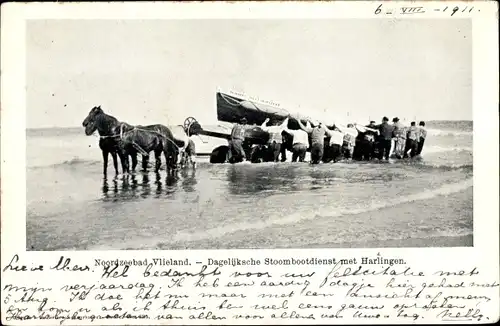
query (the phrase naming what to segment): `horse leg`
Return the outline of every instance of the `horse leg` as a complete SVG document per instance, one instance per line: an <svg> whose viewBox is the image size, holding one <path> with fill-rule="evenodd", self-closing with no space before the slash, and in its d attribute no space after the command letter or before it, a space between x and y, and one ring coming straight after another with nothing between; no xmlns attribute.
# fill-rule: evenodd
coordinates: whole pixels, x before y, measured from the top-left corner
<svg viewBox="0 0 500 326"><path fill-rule="evenodd" d="M125 174L129 172L128 155L126 148L121 144L118 148L117 153L120 159L122 168L122 173Z"/></svg>
<svg viewBox="0 0 500 326"><path fill-rule="evenodd" d="M155 149L154 153L155 155L156 164L155 165L155 172L158 173L161 166L161 156L162 150ZM168 170L168 165L167 168Z"/></svg>
<svg viewBox="0 0 500 326"><path fill-rule="evenodd" d="M138 163L137 156L136 152L135 154L134 152L131 156L132 160L132 172L135 172L136 167Z"/></svg>
<svg viewBox="0 0 500 326"><path fill-rule="evenodd" d="M127 174L130 173L129 155L126 151L123 155L123 164L125 165L124 170L124 174L127 173Z"/></svg>
<svg viewBox="0 0 500 326"><path fill-rule="evenodd" d="M148 167L149 155L148 156L144 155L143 157L142 155L142 169L145 173L146 172Z"/></svg>
<svg viewBox="0 0 500 326"><path fill-rule="evenodd" d="M109 152L105 150L102 150L103 160L103 173L104 177L107 177L107 172L108 158L108 154Z"/></svg>
<svg viewBox="0 0 500 326"><path fill-rule="evenodd" d="M113 161L114 168L115 170L115 174L117 175L119 174L118 167L117 157L117 153L113 151L114 152L111 152L112 157Z"/></svg>
<svg viewBox="0 0 500 326"><path fill-rule="evenodd" d="M177 150L173 149L171 154L170 164L168 167L172 172L176 170L178 167L178 163L179 155L183 155L183 154L178 152ZM169 155L167 150L165 150L164 153L165 157L167 157Z"/></svg>

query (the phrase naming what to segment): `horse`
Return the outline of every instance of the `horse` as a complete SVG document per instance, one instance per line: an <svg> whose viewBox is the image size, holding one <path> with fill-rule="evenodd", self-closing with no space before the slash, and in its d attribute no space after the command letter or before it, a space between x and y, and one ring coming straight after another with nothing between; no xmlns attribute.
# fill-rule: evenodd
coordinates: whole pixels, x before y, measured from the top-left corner
<svg viewBox="0 0 500 326"><path fill-rule="evenodd" d="M165 156L167 173L176 170L179 152L178 147L174 140L174 136L169 128L163 125L159 124L144 126L134 126L124 122L115 127L114 133L118 136L120 149L124 156L128 157L130 155L132 158L132 171L135 170L137 163L137 154L140 153L143 158L142 162L143 170L147 170L147 164L150 152L154 151L156 161L155 170L157 174L161 166L161 153ZM129 171L128 166L128 159L127 160L127 172Z"/></svg>
<svg viewBox="0 0 500 326"><path fill-rule="evenodd" d="M116 175L118 175L118 167L117 156L120 156L123 174L126 172L128 164L128 158L122 156L119 150L119 145L115 134L114 133L115 128L119 125L119 121L114 117L104 113L100 106L95 106L90 111L88 115L81 124L85 129L85 135L90 136L97 130L100 136L99 145L102 152L103 160L103 172L105 179L107 175L108 157L111 154Z"/></svg>

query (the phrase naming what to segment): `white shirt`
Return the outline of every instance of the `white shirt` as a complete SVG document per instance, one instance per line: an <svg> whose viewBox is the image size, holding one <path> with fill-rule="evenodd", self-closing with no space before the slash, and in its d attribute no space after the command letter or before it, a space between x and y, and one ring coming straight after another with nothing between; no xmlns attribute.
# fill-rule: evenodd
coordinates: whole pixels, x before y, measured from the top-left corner
<svg viewBox="0 0 500 326"><path fill-rule="evenodd" d="M308 133L302 130L287 130L287 132L293 135L293 144L300 143L307 145L309 144L308 135Z"/></svg>
<svg viewBox="0 0 500 326"><path fill-rule="evenodd" d="M425 139L427 135L427 132L425 128L421 126L419 128L420 133L420 137L424 138Z"/></svg>
<svg viewBox="0 0 500 326"><path fill-rule="evenodd" d="M336 144L338 145L342 145L343 143L344 133L343 133L339 131L332 130L328 132L331 136L330 141L330 145Z"/></svg>
<svg viewBox="0 0 500 326"><path fill-rule="evenodd" d="M358 133L358 131L354 128L348 128L344 131L347 133L351 135L355 138L357 137Z"/></svg>

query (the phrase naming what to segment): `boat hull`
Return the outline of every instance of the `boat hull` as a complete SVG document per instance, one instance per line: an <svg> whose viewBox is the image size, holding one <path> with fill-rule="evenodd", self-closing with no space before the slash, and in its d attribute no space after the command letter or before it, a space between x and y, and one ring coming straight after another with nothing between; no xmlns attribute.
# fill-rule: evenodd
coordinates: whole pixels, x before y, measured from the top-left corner
<svg viewBox="0 0 500 326"><path fill-rule="evenodd" d="M290 114L287 110L269 105L252 101L232 94L217 92L216 94L217 110L217 117L219 121L234 123L239 123L242 118L246 118L249 125L261 125L268 117L270 120L270 125L277 125L283 122ZM300 127L296 119L290 117L287 128L294 130L298 130ZM306 119L301 119L302 124L306 124Z"/></svg>

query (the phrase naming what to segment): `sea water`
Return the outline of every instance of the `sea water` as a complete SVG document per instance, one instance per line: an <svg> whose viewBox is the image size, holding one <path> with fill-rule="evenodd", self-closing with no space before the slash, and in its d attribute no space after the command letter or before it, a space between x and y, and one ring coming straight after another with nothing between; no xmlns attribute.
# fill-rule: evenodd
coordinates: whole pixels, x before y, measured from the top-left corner
<svg viewBox="0 0 500 326"><path fill-rule="evenodd" d="M306 163L210 164L207 159L200 158L196 170L180 171L176 177L167 177L165 171L144 173L116 178L110 156L107 180L102 177L102 155L98 145L98 137L85 135L83 128L27 129L27 207L26 226L27 250L150 249L204 249L263 248L471 246L473 228L472 185L472 121L434 121L427 124L428 135L421 158L390 162L346 162L312 165ZM194 138L198 152L207 152L226 141L202 136Z"/></svg>

